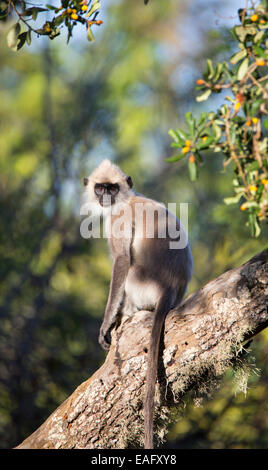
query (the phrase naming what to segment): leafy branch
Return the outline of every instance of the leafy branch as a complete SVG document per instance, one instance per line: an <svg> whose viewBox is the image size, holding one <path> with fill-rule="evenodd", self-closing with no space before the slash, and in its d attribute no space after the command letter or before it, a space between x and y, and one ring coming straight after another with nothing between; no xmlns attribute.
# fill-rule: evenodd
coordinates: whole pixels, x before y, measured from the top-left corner
<svg viewBox="0 0 268 470"><path fill-rule="evenodd" d="M87 37L89 41L94 41L94 36L91 29L93 25L101 25L102 21L97 19L100 7L100 0L62 0L58 7L48 4L44 8L23 0L2 0L0 3L0 21L6 21L15 15L17 21L10 29L7 35L7 43L9 47L16 51L23 47L25 43L31 45L31 38L32 32L38 36L48 36L51 40L60 34L62 28L66 27L68 31L67 40L68 43L73 34L74 27L79 23L85 25L87 32ZM43 23L41 27L34 27L32 22L36 23L40 14L46 14L51 13L51 18Z"/></svg>
<svg viewBox="0 0 268 470"><path fill-rule="evenodd" d="M229 58L229 63L225 62L214 64L208 58L205 73L196 82L196 89L202 93L196 97L196 102L202 102L208 99L211 94L219 93L225 89L231 89L232 95L225 98L229 104L224 104L215 112L203 112L197 120L189 111L185 116L188 129L185 133L182 129L170 130L169 134L173 140L171 146L180 149L179 153L167 159L168 162L175 162L184 159L188 159L188 167L191 181L197 180L199 167L203 161L203 152L208 150L217 153L223 154L225 158L224 166L234 163L233 196L224 199L225 204L238 204L241 210L247 214L248 218L247 222L252 236L258 236L261 231L261 222L268 222L268 166L267 153L268 141L267 137L268 121L267 117L268 79L268 21L267 0L262 0L259 4L248 9L239 9L240 24L233 27L231 33L238 46L239 50Z"/></svg>

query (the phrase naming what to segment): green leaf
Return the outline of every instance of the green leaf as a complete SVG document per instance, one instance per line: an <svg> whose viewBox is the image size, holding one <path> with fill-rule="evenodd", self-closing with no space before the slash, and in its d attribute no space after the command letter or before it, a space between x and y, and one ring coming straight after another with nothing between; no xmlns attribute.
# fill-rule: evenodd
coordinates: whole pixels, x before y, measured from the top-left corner
<svg viewBox="0 0 268 470"><path fill-rule="evenodd" d="M37 19L38 13L48 11L46 8L36 7L29 7L31 8L27 8L24 13L24 16L32 16L32 19L35 21Z"/></svg>
<svg viewBox="0 0 268 470"><path fill-rule="evenodd" d="M247 201L243 203L243 206L247 208L255 209L259 209L259 206L257 202L255 201Z"/></svg>
<svg viewBox="0 0 268 470"><path fill-rule="evenodd" d="M194 154L194 155L197 161L201 163L203 162L203 160L202 155L198 152L196 148L195 147Z"/></svg>
<svg viewBox="0 0 268 470"><path fill-rule="evenodd" d="M244 41L246 34L246 32L244 26L235 26L231 31L232 34L235 35L238 41Z"/></svg>
<svg viewBox="0 0 268 470"><path fill-rule="evenodd" d="M26 36L26 41L29 46L31 43L31 30L29 29Z"/></svg>
<svg viewBox="0 0 268 470"><path fill-rule="evenodd" d="M188 126L191 138L193 138L195 130L195 119L193 117L191 112L187 112L185 115L186 122Z"/></svg>
<svg viewBox="0 0 268 470"><path fill-rule="evenodd" d="M237 204L240 200L242 195L241 194L237 194L236 196L225 198L223 200L226 205Z"/></svg>
<svg viewBox="0 0 268 470"><path fill-rule="evenodd" d="M255 171L257 171L259 168L259 162L257 161L253 161L253 162L246 165L246 168L248 172Z"/></svg>
<svg viewBox="0 0 268 470"><path fill-rule="evenodd" d="M215 137L213 136L208 136L206 140L199 142L196 146L196 147L198 150L207 149L215 139Z"/></svg>
<svg viewBox="0 0 268 470"><path fill-rule="evenodd" d="M45 29L41 28L34 31L36 32L36 33L40 35L47 35L47 31L46 33Z"/></svg>
<svg viewBox="0 0 268 470"><path fill-rule="evenodd" d="M252 49L256 57L257 56L262 57L262 58L266 58L266 54L267 55L264 49L261 48L263 47L261 47L257 45L255 47L254 45Z"/></svg>
<svg viewBox="0 0 268 470"><path fill-rule="evenodd" d="M200 129L201 128L203 124L204 124L207 119L207 115L208 116L206 112L202 112L199 119L198 124L198 128L200 125Z"/></svg>
<svg viewBox="0 0 268 470"><path fill-rule="evenodd" d="M190 179L192 181L196 181L198 173L197 165L196 162L192 162L188 161L188 167Z"/></svg>
<svg viewBox="0 0 268 470"><path fill-rule="evenodd" d="M230 32L232 36L234 39L234 40L239 41L239 37L236 32L235 29L235 28L234 26L231 30L230 28Z"/></svg>
<svg viewBox="0 0 268 470"><path fill-rule="evenodd" d="M210 95L211 93L211 89L207 89L205 92L197 97L196 96L196 101L199 102L206 101Z"/></svg>
<svg viewBox="0 0 268 470"><path fill-rule="evenodd" d="M46 8L50 10L58 10L58 8L52 5L48 4L46 4Z"/></svg>
<svg viewBox="0 0 268 470"><path fill-rule="evenodd" d="M88 26L87 31L87 39L91 42L93 42L95 39L91 29L90 26Z"/></svg>
<svg viewBox="0 0 268 470"><path fill-rule="evenodd" d="M100 7L101 6L98 0L95 0L92 5L91 9L90 10L87 14L86 16L89 17L93 15L93 13L95 13ZM91 38L90 40L92 40Z"/></svg>
<svg viewBox="0 0 268 470"><path fill-rule="evenodd" d="M239 38L239 39L242 43L245 39L247 35L255 35L257 31L257 27L252 24L248 24L250 25L242 26L236 26L234 27L234 31Z"/></svg>
<svg viewBox="0 0 268 470"><path fill-rule="evenodd" d="M249 60L247 56L243 61L239 67L237 74L237 78L239 81L243 79L248 69L249 64Z"/></svg>
<svg viewBox="0 0 268 470"><path fill-rule="evenodd" d="M7 44L9 48L14 48L17 46L17 42L20 31L21 28L19 23L17 23L12 26L7 34Z"/></svg>
<svg viewBox="0 0 268 470"><path fill-rule="evenodd" d="M240 51L235 54L230 58L230 62L231 64L235 64L244 58L247 54L247 53L246 49L244 49Z"/></svg>
<svg viewBox="0 0 268 470"><path fill-rule="evenodd" d="M70 24L67 24L68 28L67 43L68 44L70 39L72 36L72 28Z"/></svg>
<svg viewBox="0 0 268 470"><path fill-rule="evenodd" d="M175 162L181 160L185 157L185 154L179 153L181 154L177 154L166 159L164 160L167 162Z"/></svg>
<svg viewBox="0 0 268 470"><path fill-rule="evenodd" d="M248 217L250 230L252 236L253 236L257 237L260 233L260 228L257 219L256 215L254 212L250 212Z"/></svg>
<svg viewBox="0 0 268 470"><path fill-rule="evenodd" d="M35 21L36 20L38 15L38 12L37 7L36 9L35 7L31 9L32 19Z"/></svg>
<svg viewBox="0 0 268 470"><path fill-rule="evenodd" d="M188 139L188 135L181 129L180 128L175 131L177 135L179 138L180 139L181 139L182 144L180 145L184 145L186 139Z"/></svg>
<svg viewBox="0 0 268 470"><path fill-rule="evenodd" d="M257 43L257 42L261 41L262 38L264 34L264 31L259 31L254 38L254 41L256 45Z"/></svg>
<svg viewBox="0 0 268 470"><path fill-rule="evenodd" d="M58 26L62 23L63 23L65 19L64 16L60 15L56 17L55 18L53 22L56 26Z"/></svg>
<svg viewBox="0 0 268 470"><path fill-rule="evenodd" d="M250 25L246 25L245 30L246 30L246 34L249 35L254 35L256 34L258 30L257 26L253 24L248 24Z"/></svg>
<svg viewBox="0 0 268 470"><path fill-rule="evenodd" d="M18 44L17 42L16 50L18 50L22 48L25 43L27 35L27 31L26 31L22 33L18 36Z"/></svg>
<svg viewBox="0 0 268 470"><path fill-rule="evenodd" d="M249 113L251 117L253 117L257 114L262 103L266 101L266 100L262 99L254 100L249 108Z"/></svg>
<svg viewBox="0 0 268 470"><path fill-rule="evenodd" d="M168 133L175 142L180 144L180 140L181 140L176 131L175 131L171 129L168 132Z"/></svg>
<svg viewBox="0 0 268 470"><path fill-rule="evenodd" d="M217 141L221 138L222 132L221 127L218 125L213 121L212 123L212 127L215 134L215 140Z"/></svg>
<svg viewBox="0 0 268 470"><path fill-rule="evenodd" d="M266 136L264 139L259 141L259 151L262 152L266 153L267 155L268 139ZM265 164L265 163L265 159L263 163ZM268 162L268 160L266 160L267 164Z"/></svg>
<svg viewBox="0 0 268 470"><path fill-rule="evenodd" d="M215 112L209 112L208 114L208 118L210 121L214 120L216 116Z"/></svg>
<svg viewBox="0 0 268 470"><path fill-rule="evenodd" d="M210 59L207 59L207 64L206 75L208 79L211 79L213 77L215 72L213 67L212 62Z"/></svg>
<svg viewBox="0 0 268 470"><path fill-rule="evenodd" d="M256 238L260 235L261 231L261 230L257 217L256 217L254 225L255 227L255 236Z"/></svg>
<svg viewBox="0 0 268 470"><path fill-rule="evenodd" d="M267 22L263 24L259 24L258 27L262 30L267 29ZM267 7L266 8L267 10Z"/></svg>
<svg viewBox="0 0 268 470"><path fill-rule="evenodd" d="M216 82L219 78L222 72L224 67L224 63L217 63L216 68L215 74L213 78L214 82Z"/></svg>

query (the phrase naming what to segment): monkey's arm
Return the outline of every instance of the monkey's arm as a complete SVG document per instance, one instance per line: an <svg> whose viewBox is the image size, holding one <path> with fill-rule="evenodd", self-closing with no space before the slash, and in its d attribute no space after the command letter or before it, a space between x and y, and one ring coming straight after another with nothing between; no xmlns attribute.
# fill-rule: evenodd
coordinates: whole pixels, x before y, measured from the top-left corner
<svg viewBox="0 0 268 470"><path fill-rule="evenodd" d="M128 272L130 265L130 257L129 250L126 250L124 254L122 254L114 259L111 278L109 295L105 311L104 319L100 331L99 338L99 342L102 347L106 350L108 350L110 346L109 333L116 320L117 315L124 296L125 282Z"/></svg>

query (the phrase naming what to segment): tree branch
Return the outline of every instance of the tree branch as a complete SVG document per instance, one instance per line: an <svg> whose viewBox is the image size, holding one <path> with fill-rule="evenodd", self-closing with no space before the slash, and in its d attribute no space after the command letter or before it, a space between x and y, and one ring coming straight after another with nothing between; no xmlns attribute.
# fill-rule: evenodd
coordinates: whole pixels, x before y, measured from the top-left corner
<svg viewBox="0 0 268 470"><path fill-rule="evenodd" d="M230 367L237 356L243 341L248 340L268 325L268 314L267 310L268 298L268 251L265 250L238 268L226 272L189 297L181 306L171 311L166 319L156 395L156 406L155 419L158 438L162 439L167 430L170 406L182 403L189 390L199 394L205 390ZM150 328L152 323L152 313L141 311L129 318L124 317L118 327L113 331L111 348L102 367L90 378L79 386L69 398L65 400L37 430L16 448L28 448L130 448L143 446L143 399Z"/></svg>

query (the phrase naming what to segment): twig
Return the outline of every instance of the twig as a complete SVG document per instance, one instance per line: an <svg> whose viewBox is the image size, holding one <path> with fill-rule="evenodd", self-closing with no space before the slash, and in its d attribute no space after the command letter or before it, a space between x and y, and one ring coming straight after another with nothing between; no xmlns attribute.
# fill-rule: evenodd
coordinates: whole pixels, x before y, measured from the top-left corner
<svg viewBox="0 0 268 470"><path fill-rule="evenodd" d="M40 33L35 29L24 19L22 14L18 11L15 5L12 0L8 0L10 5L11 5L14 10L18 16L19 18L28 28L29 29L39 35Z"/></svg>
<svg viewBox="0 0 268 470"><path fill-rule="evenodd" d="M237 157L235 149L231 141L230 134L230 132L229 121L228 121L230 113L230 109L226 115L225 122L225 129L228 146L229 146L230 150L231 157L235 162L238 169L239 174L242 180L246 190L246 191L250 197L251 195L246 180L241 164L238 157Z"/></svg>

